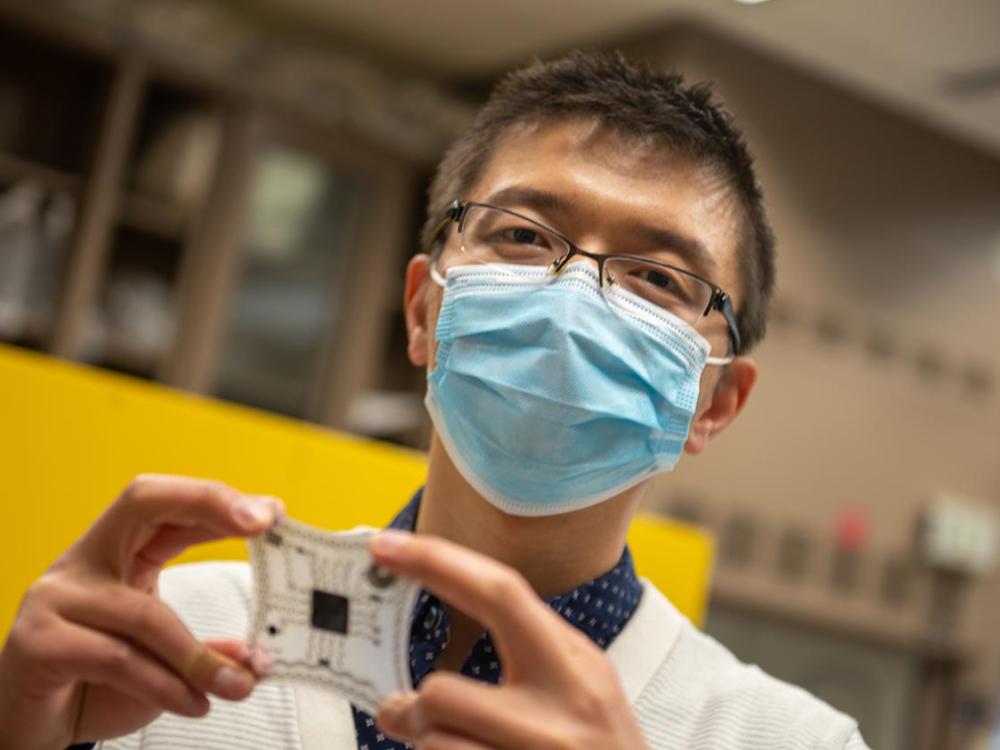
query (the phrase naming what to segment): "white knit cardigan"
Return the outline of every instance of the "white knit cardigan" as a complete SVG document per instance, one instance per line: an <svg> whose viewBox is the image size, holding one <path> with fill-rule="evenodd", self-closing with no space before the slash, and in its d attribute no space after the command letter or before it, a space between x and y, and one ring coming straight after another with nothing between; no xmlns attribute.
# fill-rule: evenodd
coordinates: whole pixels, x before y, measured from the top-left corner
<svg viewBox="0 0 1000 750"><path fill-rule="evenodd" d="M854 720L798 688L777 680L753 666L742 664L724 647L692 626L654 586L643 580L644 592L637 610L606 652L616 667L650 750L867 750ZM213 699L210 714L198 720L166 714L135 734L101 744L105 750L177 750L184 747L205 750L359 750L349 702L317 689L264 681L246 701L236 703ZM176 566L165 571L160 578L161 597L174 608L198 637L245 637L251 605L251 571L247 564L218 562Z"/></svg>

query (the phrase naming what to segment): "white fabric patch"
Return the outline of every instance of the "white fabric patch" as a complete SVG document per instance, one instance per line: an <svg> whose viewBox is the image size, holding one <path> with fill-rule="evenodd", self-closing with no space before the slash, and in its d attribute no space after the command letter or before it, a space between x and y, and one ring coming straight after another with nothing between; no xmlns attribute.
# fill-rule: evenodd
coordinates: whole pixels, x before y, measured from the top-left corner
<svg viewBox="0 0 1000 750"><path fill-rule="evenodd" d="M363 711L374 714L380 702L393 693L412 690L409 660L409 639L412 615L422 586L416 582L394 576L375 565L366 548L376 529L363 528L346 532L326 532L285 517L268 532L249 541L254 578L254 607L248 643L266 651L274 661L267 677L326 688L342 696Z"/></svg>

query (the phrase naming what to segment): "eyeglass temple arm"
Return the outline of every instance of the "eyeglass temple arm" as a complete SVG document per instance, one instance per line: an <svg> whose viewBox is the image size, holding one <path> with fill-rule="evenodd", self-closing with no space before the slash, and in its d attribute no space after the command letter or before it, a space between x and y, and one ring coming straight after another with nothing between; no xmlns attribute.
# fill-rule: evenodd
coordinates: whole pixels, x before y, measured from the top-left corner
<svg viewBox="0 0 1000 750"><path fill-rule="evenodd" d="M452 221L459 221L466 205L457 199L451 202L442 213L441 219L433 231L429 242L425 252L431 252L435 243L447 225Z"/></svg>
<svg viewBox="0 0 1000 750"><path fill-rule="evenodd" d="M734 355L738 355L741 351L742 345L741 339L731 298L728 294L720 290L713 306L722 314L728 324Z"/></svg>

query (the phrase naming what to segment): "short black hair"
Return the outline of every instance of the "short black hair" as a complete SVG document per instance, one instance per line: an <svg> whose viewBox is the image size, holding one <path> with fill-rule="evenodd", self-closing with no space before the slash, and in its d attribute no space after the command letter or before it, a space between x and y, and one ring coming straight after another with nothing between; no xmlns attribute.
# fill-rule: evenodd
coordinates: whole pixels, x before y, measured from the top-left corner
<svg viewBox="0 0 1000 750"><path fill-rule="evenodd" d="M498 142L514 124L538 124L578 118L592 120L619 136L650 141L718 172L730 187L745 217L737 251L743 286L737 317L743 352L749 351L764 335L775 276L774 237L765 212L762 190L755 173L752 157L732 115L714 99L710 83L687 84L681 76L630 62L620 53L590 53L578 51L554 60L537 62L501 77L468 131L453 143L439 164L429 190L428 213L421 237L424 247L430 247L443 213L452 200L466 198L491 158Z"/></svg>

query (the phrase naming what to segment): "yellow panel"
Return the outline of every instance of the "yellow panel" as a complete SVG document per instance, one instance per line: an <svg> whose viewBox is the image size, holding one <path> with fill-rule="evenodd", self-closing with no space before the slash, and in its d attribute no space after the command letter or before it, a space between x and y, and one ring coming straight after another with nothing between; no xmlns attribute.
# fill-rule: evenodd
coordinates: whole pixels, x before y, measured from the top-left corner
<svg viewBox="0 0 1000 750"><path fill-rule="evenodd" d="M634 520L629 530L628 542L635 558L637 571L651 581L696 625L701 625L707 608L714 556L714 539L705 529L646 514L640 514Z"/></svg>
<svg viewBox="0 0 1000 750"><path fill-rule="evenodd" d="M359 524L384 525L422 483L426 471L424 455L238 406L177 392L162 386L77 365L0 345L0 413L3 419L0 448L5 513L0 550L0 634L7 632L22 591L86 528L134 475L146 472L171 473L217 478L245 491L281 496L292 516L325 528L348 528ZM710 575L712 544L705 532L646 517L634 523L630 536L639 572L652 580L694 621L701 621ZM245 558L245 546L238 540L200 546L187 552L180 560Z"/></svg>

